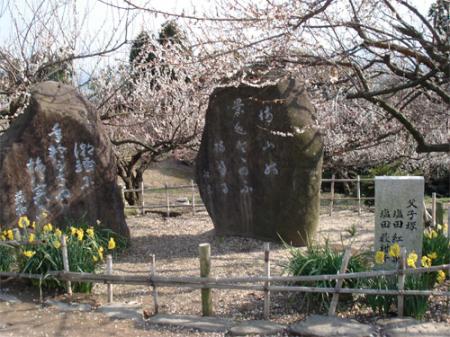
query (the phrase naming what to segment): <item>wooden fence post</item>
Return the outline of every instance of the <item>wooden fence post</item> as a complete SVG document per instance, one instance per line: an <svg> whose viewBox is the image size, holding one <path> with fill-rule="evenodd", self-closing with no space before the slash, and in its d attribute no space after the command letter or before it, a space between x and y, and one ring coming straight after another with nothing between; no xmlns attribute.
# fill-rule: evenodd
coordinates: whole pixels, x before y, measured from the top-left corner
<svg viewBox="0 0 450 337"><path fill-rule="evenodd" d="M63 264L64 272L69 272L70 270L68 255L67 242L66 235L63 234L61 237L61 244L62 252ZM71 281L69 279L68 281L66 281L67 293L69 296L73 296L72 295Z"/></svg>
<svg viewBox="0 0 450 337"><path fill-rule="evenodd" d="M448 206L447 221L447 230L448 230L447 234L447 238L450 238L450 206ZM450 274L450 269L449 271L449 276Z"/></svg>
<svg viewBox="0 0 450 337"><path fill-rule="evenodd" d="M170 205L169 192L167 183L164 184L165 188L166 202L166 214L167 218L170 217Z"/></svg>
<svg viewBox="0 0 450 337"><path fill-rule="evenodd" d="M405 275L404 271L406 268L406 248L402 248L401 251L400 257L398 263L398 288L399 292L404 290L405 280ZM405 295L402 294L398 295L398 317L403 317L404 313L404 296Z"/></svg>
<svg viewBox="0 0 450 337"><path fill-rule="evenodd" d="M333 212L334 196L334 190L335 178L335 174L332 175L331 184L331 195L330 206L329 215L331 216Z"/></svg>
<svg viewBox="0 0 450 337"><path fill-rule="evenodd" d="M154 304L154 313L157 314L158 314L159 310L158 298L158 294L156 286L153 282L153 279L156 273L156 259L155 254L152 254L152 257L151 274L153 288L152 293Z"/></svg>
<svg viewBox="0 0 450 337"><path fill-rule="evenodd" d="M106 274L108 275L112 275L113 271L113 266L112 255L110 254L109 253L106 257ZM112 284L108 282L107 285L107 291L108 303L112 303L113 301L113 286Z"/></svg>
<svg viewBox="0 0 450 337"><path fill-rule="evenodd" d="M144 192L144 182L141 182L140 185L141 204L140 206L141 210L141 215L145 215L145 209Z"/></svg>
<svg viewBox="0 0 450 337"><path fill-rule="evenodd" d="M433 227L436 226L436 194L434 191L432 194L432 225Z"/></svg>
<svg viewBox="0 0 450 337"><path fill-rule="evenodd" d="M192 194L192 211L195 216L196 211L195 206L195 185L193 180L191 180Z"/></svg>
<svg viewBox="0 0 450 337"><path fill-rule="evenodd" d="M211 249L209 243L204 243L199 245L200 267L200 277L210 277L211 261ZM212 305L211 288L201 288L202 314L204 316L212 316Z"/></svg>
<svg viewBox="0 0 450 337"><path fill-rule="evenodd" d="M346 272L349 261L351 257L351 250L348 246L345 250L341 264L340 270L337 274L342 274ZM330 316L334 316L336 311L339 299L339 292L333 294L329 309L328 315ZM339 278L336 282L335 288L338 292L341 289L344 280Z"/></svg>
<svg viewBox="0 0 450 337"><path fill-rule="evenodd" d="M361 215L361 182L359 174L357 177L357 190L358 206L358 215Z"/></svg>
<svg viewBox="0 0 450 337"><path fill-rule="evenodd" d="M17 240L15 241L20 242L22 239L20 231L18 228L14 228L12 229L13 233L14 240Z"/></svg>
<svg viewBox="0 0 450 337"><path fill-rule="evenodd" d="M265 281L264 288L264 308L263 315L264 319L269 319L270 313L270 308L271 304L270 299L270 291L269 289L270 283L269 281ZM270 243L264 243L264 253L265 271L265 275L269 280L270 276Z"/></svg>

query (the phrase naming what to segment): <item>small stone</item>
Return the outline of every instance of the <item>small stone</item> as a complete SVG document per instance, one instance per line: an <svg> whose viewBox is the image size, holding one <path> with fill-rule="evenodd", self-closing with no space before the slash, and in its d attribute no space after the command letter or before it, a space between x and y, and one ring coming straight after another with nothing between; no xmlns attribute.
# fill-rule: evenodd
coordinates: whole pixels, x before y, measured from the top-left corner
<svg viewBox="0 0 450 337"><path fill-rule="evenodd" d="M245 321L233 327L229 331L229 336L241 336L256 335L261 336L272 335L283 332L287 327L270 321L262 320L255 320L251 321Z"/></svg>
<svg viewBox="0 0 450 337"><path fill-rule="evenodd" d="M376 330L370 325L360 323L354 320L330 316L311 315L304 320L289 327L289 332L295 335L313 337L372 337L377 336Z"/></svg>

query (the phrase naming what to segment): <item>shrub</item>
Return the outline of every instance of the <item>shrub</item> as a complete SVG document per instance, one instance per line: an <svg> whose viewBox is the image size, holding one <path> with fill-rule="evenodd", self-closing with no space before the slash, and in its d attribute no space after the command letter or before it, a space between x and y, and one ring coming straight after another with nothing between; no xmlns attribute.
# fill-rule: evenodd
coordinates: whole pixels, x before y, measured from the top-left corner
<svg viewBox="0 0 450 337"><path fill-rule="evenodd" d="M322 247L315 244L309 245L305 252L301 249L289 246L289 251L291 256L286 267L288 273L295 276L308 275L336 274L340 269L344 253L331 248L328 242ZM367 258L366 254L356 254L351 257L347 268L348 272L358 272L367 270ZM306 300L317 304L319 309L325 309L329 306L330 296L328 293L306 293ZM330 281L304 282L299 282L298 285L312 285L316 287L334 287L336 283L335 279ZM358 286L358 280L352 279L344 280L342 287L351 288Z"/></svg>

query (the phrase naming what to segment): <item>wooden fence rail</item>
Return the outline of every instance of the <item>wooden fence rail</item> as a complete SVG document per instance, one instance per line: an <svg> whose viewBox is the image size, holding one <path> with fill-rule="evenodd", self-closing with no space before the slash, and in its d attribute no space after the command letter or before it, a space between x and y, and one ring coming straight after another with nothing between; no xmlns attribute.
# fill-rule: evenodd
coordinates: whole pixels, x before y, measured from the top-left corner
<svg viewBox="0 0 450 337"><path fill-rule="evenodd" d="M156 275L155 258L152 254L152 265L148 275L113 275L112 257L107 258L108 265L105 274L70 272L68 264L64 266L64 271L50 271L46 275L11 272L0 272L0 277L36 279L41 281L50 277L65 281L70 292L70 282L81 282L104 283L108 285L108 302L112 302L112 284L140 285L152 287L155 311L158 312L158 295L155 287L184 287L202 290L202 312L206 315L212 315L212 294L209 289L217 289L259 291L264 292L264 317L269 318L270 302L270 296L272 292L288 292L325 293L334 294L330 315L334 315L339 299L339 294L387 295L398 296L398 311L399 316L403 315L404 296L426 296L433 295L450 297L450 291L420 290L404 290L404 284L405 276L409 274L417 274L442 270L450 271L450 264L436 266L416 268L405 268L405 250L402 251L402 257L396 270L380 270L352 273L346 273L346 265L350 257L350 249L346 249L346 257L343 261L339 273L335 274L303 276L270 276L270 249L268 244L264 244L264 258L265 270L263 276L251 277L239 277L219 278L205 277L211 268L209 254L204 252L204 247L210 248L208 244L201 244L199 252L201 259L201 277L165 277ZM398 277L398 289L388 289L342 288L342 280L348 279L373 278L382 276ZM298 285L294 285L299 282L330 281L335 279L337 283L334 288ZM63 248L62 254L67 255L67 248ZM291 283L287 285L279 285L274 283Z"/></svg>

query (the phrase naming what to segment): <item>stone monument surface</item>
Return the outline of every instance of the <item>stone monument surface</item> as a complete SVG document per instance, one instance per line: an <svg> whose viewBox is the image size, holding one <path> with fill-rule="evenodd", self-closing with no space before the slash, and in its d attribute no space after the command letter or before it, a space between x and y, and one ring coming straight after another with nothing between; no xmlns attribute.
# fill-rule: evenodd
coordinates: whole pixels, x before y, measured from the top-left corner
<svg viewBox="0 0 450 337"><path fill-rule="evenodd" d="M73 87L54 82L42 82L32 89L29 105L24 113L15 120L11 126L0 138L0 223L6 226L13 226L21 215L26 215L33 220L40 220L44 214L48 213L47 220L61 227L67 220L77 221L83 218L90 224L95 224L98 219L104 226L128 238L129 232L125 220L120 192L116 182L117 172L115 159L110 142L103 128L98 115Z"/></svg>
<svg viewBox="0 0 450 337"><path fill-rule="evenodd" d="M252 237L268 240L282 240L297 245L305 245L317 228L319 216L319 197L321 181L323 149L322 137L317 127L315 116L315 111L308 98L303 84L296 78L283 78L274 83L261 86L243 85L217 88L210 97L201 144L196 162L196 179L199 186L201 196L212 219L218 235L236 235Z"/></svg>
<svg viewBox="0 0 450 337"><path fill-rule="evenodd" d="M375 178L375 251L384 251L386 259L385 266L391 268L396 266L396 260L389 256L389 248L396 243L402 248L405 247L408 254L415 251L419 258L419 264L422 251L422 244L424 227L423 218L424 178L416 176L381 176Z"/></svg>

